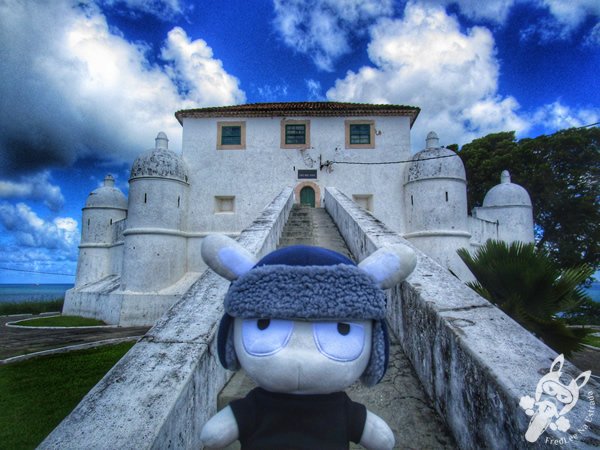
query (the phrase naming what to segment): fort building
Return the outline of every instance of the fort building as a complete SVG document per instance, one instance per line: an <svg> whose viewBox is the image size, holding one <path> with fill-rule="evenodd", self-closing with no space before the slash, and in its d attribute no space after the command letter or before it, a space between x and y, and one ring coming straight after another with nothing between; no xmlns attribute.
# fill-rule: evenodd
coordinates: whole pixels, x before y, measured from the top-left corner
<svg viewBox="0 0 600 450"><path fill-rule="evenodd" d="M488 191L482 206L468 213L465 170L459 155L440 145L436 132L429 133L423 150L413 155L410 150L410 131L420 111L412 106L322 102L252 104L184 110L175 114L183 129L181 154L169 149L167 135L158 132L154 148L142 153L132 164L127 198L114 185L114 178L107 176L103 185L90 194L83 209L82 234L75 287L67 292L63 313L94 317L112 324L129 325L151 325L192 286L206 268L200 257L201 242L208 233L223 233L235 238L286 187L293 187L294 202L317 208L323 207L325 187L334 187L364 209L464 281L473 278L456 253L459 248L475 249L489 239L534 242L531 199L525 189L511 182L508 172L502 172L500 184Z"/></svg>

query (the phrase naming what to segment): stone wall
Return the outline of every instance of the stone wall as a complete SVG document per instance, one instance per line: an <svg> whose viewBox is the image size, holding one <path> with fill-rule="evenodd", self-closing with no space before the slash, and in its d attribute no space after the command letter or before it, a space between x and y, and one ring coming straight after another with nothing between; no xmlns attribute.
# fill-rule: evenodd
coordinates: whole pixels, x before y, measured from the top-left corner
<svg viewBox="0 0 600 450"><path fill-rule="evenodd" d="M600 444L600 411L594 413L600 394L597 383L590 381L582 388L577 405L566 415L572 425L568 433L547 429L533 445L524 438L530 419L519 406L520 398L527 395L533 397L540 378L548 372L557 354L528 332L500 310L479 296L426 255L415 249L418 256L418 263L414 273L400 286L390 292L388 300L388 322L409 357L420 380L436 409L448 424L459 446L466 449L483 448L497 449L532 448L597 448ZM337 225L358 262L382 246L400 243L411 246L408 242L358 206L335 188L327 188L325 194L325 206ZM563 368L566 379L576 378L582 372L567 362Z"/></svg>
<svg viewBox="0 0 600 450"><path fill-rule="evenodd" d="M216 412L217 396L231 375L218 364L215 336L223 310L222 300L229 283L208 269L180 301L175 304L158 322L88 394L69 416L46 438L39 448L70 449L123 449L128 448L143 449L200 448L199 436L202 425ZM292 188L285 188L248 228L243 231L238 239L241 244L259 257L275 249L293 202Z"/></svg>

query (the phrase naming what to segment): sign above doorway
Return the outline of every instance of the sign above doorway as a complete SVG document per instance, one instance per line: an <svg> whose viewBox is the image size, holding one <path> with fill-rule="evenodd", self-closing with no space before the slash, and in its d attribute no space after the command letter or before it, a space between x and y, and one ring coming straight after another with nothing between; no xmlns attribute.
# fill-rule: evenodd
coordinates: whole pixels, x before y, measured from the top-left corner
<svg viewBox="0 0 600 450"><path fill-rule="evenodd" d="M299 169L298 172L298 179L317 179L317 170L303 170Z"/></svg>

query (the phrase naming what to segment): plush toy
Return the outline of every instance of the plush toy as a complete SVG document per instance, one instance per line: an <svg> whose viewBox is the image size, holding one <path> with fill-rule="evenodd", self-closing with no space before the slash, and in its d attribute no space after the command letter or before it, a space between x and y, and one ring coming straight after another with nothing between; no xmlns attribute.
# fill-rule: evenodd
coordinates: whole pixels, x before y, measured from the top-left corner
<svg viewBox="0 0 600 450"><path fill-rule="evenodd" d="M394 445L394 435L384 420L349 398L343 390L358 379L368 386L377 384L384 375L388 360L388 341L385 323L386 299L383 290L399 283L412 272L416 264L414 252L406 246L383 247L357 265L341 254L320 247L298 246L284 247L269 254L258 261L234 240L216 234L204 239L201 255L210 268L232 282L225 298L225 314L221 322L218 335L219 358L224 367L231 370L242 368L258 386L244 398L234 401L210 419L202 429L200 439L208 448L222 448L239 439L244 449L347 449L351 440L369 449L391 449Z"/></svg>

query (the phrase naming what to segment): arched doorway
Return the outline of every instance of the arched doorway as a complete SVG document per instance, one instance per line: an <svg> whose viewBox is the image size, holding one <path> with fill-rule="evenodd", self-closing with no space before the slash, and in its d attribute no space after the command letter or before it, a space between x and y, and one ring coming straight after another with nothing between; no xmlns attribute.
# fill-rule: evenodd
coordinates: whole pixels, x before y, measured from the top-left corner
<svg viewBox="0 0 600 450"><path fill-rule="evenodd" d="M303 204L302 197L301 193L304 188L308 187L313 190L314 194L314 203L311 202L307 204L312 204L312 206L319 208L321 207L321 191L320 187L317 183L310 181L304 181L297 184L294 188L294 199L297 204ZM311 194L307 191L308 192L303 195L307 196Z"/></svg>
<svg viewBox="0 0 600 450"><path fill-rule="evenodd" d="M305 186L301 189L300 194L300 204L306 206L315 207L315 192L313 188L309 186Z"/></svg>

